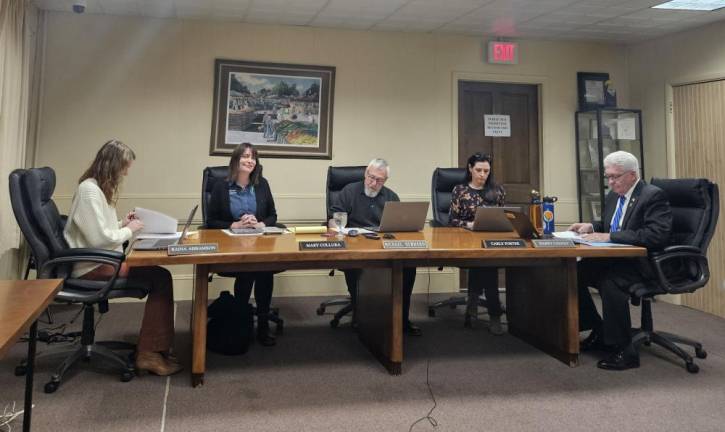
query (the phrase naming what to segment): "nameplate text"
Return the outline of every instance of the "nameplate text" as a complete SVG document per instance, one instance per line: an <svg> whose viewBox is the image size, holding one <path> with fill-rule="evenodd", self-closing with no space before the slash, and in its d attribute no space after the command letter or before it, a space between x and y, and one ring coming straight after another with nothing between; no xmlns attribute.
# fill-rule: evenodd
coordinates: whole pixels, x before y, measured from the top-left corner
<svg viewBox="0 0 725 432"><path fill-rule="evenodd" d="M575 245L571 239L533 239L532 242L533 247L538 248L575 248Z"/></svg>
<svg viewBox="0 0 725 432"><path fill-rule="evenodd" d="M346 245L345 241L311 241L299 242L299 251L308 250L333 250L346 249Z"/></svg>
<svg viewBox="0 0 725 432"><path fill-rule="evenodd" d="M514 248L526 248L527 246L525 241L520 239L513 239L509 240L482 240L482 247L490 249L494 249L499 248L503 249Z"/></svg>
<svg viewBox="0 0 725 432"><path fill-rule="evenodd" d="M218 252L218 243L203 243L205 244L173 245L169 245L167 250L168 256L182 255L203 254L214 253Z"/></svg>

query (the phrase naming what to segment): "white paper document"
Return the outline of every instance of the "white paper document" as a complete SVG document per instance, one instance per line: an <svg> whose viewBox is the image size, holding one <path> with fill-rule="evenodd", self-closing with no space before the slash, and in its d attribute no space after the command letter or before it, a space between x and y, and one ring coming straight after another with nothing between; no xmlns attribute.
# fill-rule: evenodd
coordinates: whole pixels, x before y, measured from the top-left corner
<svg viewBox="0 0 725 432"><path fill-rule="evenodd" d="M511 137L511 123L509 115L502 115L486 114L484 117L484 136L497 137Z"/></svg>
<svg viewBox="0 0 725 432"><path fill-rule="evenodd" d="M634 140L636 139L636 127L635 118L625 118L617 120L617 139Z"/></svg>
<svg viewBox="0 0 725 432"><path fill-rule="evenodd" d="M556 238L565 239L569 239L578 244L583 244L596 247L626 247L632 245L626 244L607 242L598 242L588 241L584 239L581 235L575 232L571 231L562 231L560 232L554 232L553 235Z"/></svg>
<svg viewBox="0 0 725 432"><path fill-rule="evenodd" d="M234 232L230 229L222 229L222 232L229 236L261 236L265 233L264 232L263 230L251 230L244 232L240 230L237 231L239 232Z"/></svg>
<svg viewBox="0 0 725 432"><path fill-rule="evenodd" d="M141 230L141 234L173 234L177 232L178 220L160 212L148 209L137 207L135 210L135 217L142 221L145 227ZM152 236L155 237L159 237L156 235Z"/></svg>
<svg viewBox="0 0 725 432"><path fill-rule="evenodd" d="M583 240L579 234L573 231L562 231L560 232L554 232L553 235L555 238L566 239L570 239L575 241L576 242L577 240L581 241Z"/></svg>

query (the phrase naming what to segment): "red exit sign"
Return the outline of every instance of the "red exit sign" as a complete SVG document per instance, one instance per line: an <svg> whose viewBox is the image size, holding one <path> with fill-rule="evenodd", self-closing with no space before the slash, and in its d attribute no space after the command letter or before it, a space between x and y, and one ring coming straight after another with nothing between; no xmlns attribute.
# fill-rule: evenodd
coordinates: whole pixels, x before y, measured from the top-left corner
<svg viewBox="0 0 725 432"><path fill-rule="evenodd" d="M518 43L512 42L507 42L493 41L488 43L488 62L496 64L518 64L518 49L519 51Z"/></svg>

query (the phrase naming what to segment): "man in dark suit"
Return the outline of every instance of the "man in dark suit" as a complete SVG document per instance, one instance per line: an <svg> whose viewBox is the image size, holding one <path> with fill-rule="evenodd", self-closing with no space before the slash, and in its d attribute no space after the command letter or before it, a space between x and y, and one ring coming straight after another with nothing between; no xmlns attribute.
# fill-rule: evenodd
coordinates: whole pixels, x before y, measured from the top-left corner
<svg viewBox="0 0 725 432"><path fill-rule="evenodd" d="M390 169L387 162L383 159L373 159L366 168L364 180L358 182L350 183L344 187L331 207L331 212L346 212L348 216L348 227L357 228L379 226L385 203L389 201L400 201L398 195L384 185L389 176ZM403 271L403 328L406 334L418 337L423 331L409 320L410 300L415 281L416 273L416 267L405 267ZM352 304L355 305L357 297L357 286L361 271L357 269L343 270Z"/></svg>
<svg viewBox="0 0 725 432"><path fill-rule="evenodd" d="M613 353L608 357L598 362L599 369L622 370L639 367L639 357L631 345L631 320L629 310L629 287L635 283L653 277L646 257L634 259L584 259L579 263L578 274L580 330L592 330L590 334L581 344L581 351L598 350ZM661 250L668 245L672 226L672 216L670 206L664 192L656 186L647 184L639 178L639 163L635 156L628 152L618 151L608 155L604 160L604 175L608 182L610 191L606 198L602 221L593 223L574 223L568 230L579 232L586 241L619 243L645 247L650 252ZM603 320L598 313L589 291L589 285L599 289L602 302Z"/></svg>

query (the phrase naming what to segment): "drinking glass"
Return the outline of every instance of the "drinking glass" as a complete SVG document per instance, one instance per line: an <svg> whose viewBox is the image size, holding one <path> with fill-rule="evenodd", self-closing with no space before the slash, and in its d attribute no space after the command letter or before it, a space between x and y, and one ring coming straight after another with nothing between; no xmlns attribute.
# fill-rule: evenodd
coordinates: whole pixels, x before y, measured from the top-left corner
<svg viewBox="0 0 725 432"><path fill-rule="evenodd" d="M333 212L333 219L338 232L337 238L343 238L343 230L347 224L347 216L348 216L346 212Z"/></svg>

